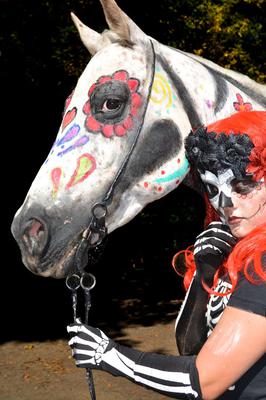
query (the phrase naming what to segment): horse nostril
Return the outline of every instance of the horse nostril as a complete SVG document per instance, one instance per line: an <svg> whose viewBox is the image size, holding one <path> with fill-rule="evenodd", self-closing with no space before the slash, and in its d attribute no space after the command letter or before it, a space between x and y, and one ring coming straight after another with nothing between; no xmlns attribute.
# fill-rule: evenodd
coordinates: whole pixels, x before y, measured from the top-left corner
<svg viewBox="0 0 266 400"><path fill-rule="evenodd" d="M31 218L26 225L22 238L25 245L27 249L33 257L34 255L40 254L44 247L47 241L47 231L44 224L38 220L34 218Z"/></svg>

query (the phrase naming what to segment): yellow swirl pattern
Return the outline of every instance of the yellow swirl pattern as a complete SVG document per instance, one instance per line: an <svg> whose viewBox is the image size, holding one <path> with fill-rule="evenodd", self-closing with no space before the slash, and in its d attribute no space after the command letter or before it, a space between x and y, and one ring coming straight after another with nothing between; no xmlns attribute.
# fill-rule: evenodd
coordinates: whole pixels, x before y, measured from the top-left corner
<svg viewBox="0 0 266 400"><path fill-rule="evenodd" d="M159 73L155 73L154 81L153 83L151 97L151 101L152 101L157 104L162 104L163 102L167 102L166 107L171 107L173 102L172 90L168 82L165 77L161 74Z"/></svg>

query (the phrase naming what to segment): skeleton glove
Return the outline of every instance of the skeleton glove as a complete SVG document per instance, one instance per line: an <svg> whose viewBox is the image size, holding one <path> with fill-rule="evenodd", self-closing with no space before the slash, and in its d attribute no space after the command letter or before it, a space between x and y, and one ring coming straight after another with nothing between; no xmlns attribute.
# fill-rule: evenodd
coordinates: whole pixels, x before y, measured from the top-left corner
<svg viewBox="0 0 266 400"><path fill-rule="evenodd" d="M90 327L81 323L78 318L77 321L67 327L67 331L73 336L68 343L72 349L72 355L75 360L77 367L91 368L98 369L103 369L103 365L101 365L104 361L104 354L110 352L113 347L114 347L115 343L104 334L100 329L96 328Z"/></svg>
<svg viewBox="0 0 266 400"><path fill-rule="evenodd" d="M215 273L218 268L228 256L236 243L236 239L234 237L231 233L229 227L221 222L213 222L208 225L207 229L197 236L196 241L194 245L194 258L198 273L205 282L211 287L213 279Z"/></svg>
<svg viewBox="0 0 266 400"><path fill-rule="evenodd" d="M197 369L195 362L195 357L169 356L151 353L146 353L116 343L107 337L100 329L81 324L78 319L74 324L69 325L67 329L70 334L73 335L69 342L72 349L72 354L78 367L80 367L104 370L116 376L123 376L139 384L174 398L181 399L201 399L201 394Z"/></svg>

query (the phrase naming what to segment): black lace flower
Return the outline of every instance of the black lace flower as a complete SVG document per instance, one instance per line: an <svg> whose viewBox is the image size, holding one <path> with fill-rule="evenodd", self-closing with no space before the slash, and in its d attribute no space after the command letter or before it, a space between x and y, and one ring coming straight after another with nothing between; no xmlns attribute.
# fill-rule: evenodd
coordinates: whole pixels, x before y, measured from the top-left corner
<svg viewBox="0 0 266 400"><path fill-rule="evenodd" d="M246 173L246 168L249 162L249 155L254 146L247 134L228 134L222 133L217 135L215 132L209 132L204 128L200 128L195 132L191 132L187 138L185 143L186 155L191 165L195 168L202 171L208 170L216 174L230 168L233 172L236 178L240 179L244 177Z"/></svg>

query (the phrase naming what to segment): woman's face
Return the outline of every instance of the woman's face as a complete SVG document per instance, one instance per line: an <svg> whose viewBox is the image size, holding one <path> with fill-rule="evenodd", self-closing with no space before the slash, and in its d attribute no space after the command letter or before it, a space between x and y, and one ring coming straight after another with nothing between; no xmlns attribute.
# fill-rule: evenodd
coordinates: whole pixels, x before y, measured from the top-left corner
<svg viewBox="0 0 266 400"><path fill-rule="evenodd" d="M252 177L247 175L244 179L240 180L236 179L231 169L228 169L216 175L209 171L200 174L202 180L205 185L210 201L212 205L225 223L229 226L232 233L236 238L243 238L248 234L256 227L266 221L266 184L263 182L256 182L252 180Z"/></svg>

